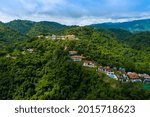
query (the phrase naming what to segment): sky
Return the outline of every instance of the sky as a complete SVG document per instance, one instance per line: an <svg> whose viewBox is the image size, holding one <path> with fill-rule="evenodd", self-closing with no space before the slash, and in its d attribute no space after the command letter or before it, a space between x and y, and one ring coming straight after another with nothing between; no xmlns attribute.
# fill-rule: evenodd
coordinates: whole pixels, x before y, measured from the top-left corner
<svg viewBox="0 0 150 117"><path fill-rule="evenodd" d="M38 21L53 21L68 25L86 25L98 23L109 22L120 22L129 21L137 19L145 19L150 18L150 0L0 0L0 21L4 22L8 22L17 19L27 20Z"/></svg>

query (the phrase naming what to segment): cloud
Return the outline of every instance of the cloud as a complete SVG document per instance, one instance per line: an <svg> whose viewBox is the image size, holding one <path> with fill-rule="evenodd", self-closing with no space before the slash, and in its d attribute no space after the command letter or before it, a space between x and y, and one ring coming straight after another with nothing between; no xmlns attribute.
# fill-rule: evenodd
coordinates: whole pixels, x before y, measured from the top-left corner
<svg viewBox="0 0 150 117"><path fill-rule="evenodd" d="M2 15L0 20L4 21L8 21L14 19L32 19L38 21L43 20L58 21L62 23L69 24L78 24L82 25L92 23L102 22L113 21L120 21L133 19L140 18L149 17L150 12L150 5L149 7L150 1L148 0L12 0L1 0L0 3L0 12Z"/></svg>

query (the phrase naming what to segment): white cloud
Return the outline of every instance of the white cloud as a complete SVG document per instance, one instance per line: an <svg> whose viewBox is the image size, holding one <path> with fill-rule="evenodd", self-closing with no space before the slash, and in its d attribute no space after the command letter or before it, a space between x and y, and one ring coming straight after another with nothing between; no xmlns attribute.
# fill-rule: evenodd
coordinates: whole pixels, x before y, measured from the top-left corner
<svg viewBox="0 0 150 117"><path fill-rule="evenodd" d="M138 11L135 6L139 4L139 2L133 2L136 1L140 1L138 0L132 0L134 1L128 0L12 0L1 0L0 9L0 20L6 22L15 19L26 19L36 21L44 21L42 20L50 21L54 21L69 25L82 25L95 23L108 22L119 22L131 20L133 19L146 18L150 16L149 14L150 14L149 10L145 11ZM147 4L147 9L149 8Z"/></svg>
<svg viewBox="0 0 150 117"><path fill-rule="evenodd" d="M4 22L8 22L14 20L14 19L18 19L18 17L12 16L9 15L2 12L0 12L0 20Z"/></svg>

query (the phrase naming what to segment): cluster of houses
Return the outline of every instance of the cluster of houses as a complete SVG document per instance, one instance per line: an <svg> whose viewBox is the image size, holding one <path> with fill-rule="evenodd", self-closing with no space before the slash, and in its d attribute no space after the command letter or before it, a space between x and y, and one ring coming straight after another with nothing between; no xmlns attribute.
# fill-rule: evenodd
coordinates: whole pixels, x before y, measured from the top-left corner
<svg viewBox="0 0 150 117"><path fill-rule="evenodd" d="M31 48L29 48L25 51L30 54L31 54L35 52L35 49Z"/></svg>
<svg viewBox="0 0 150 117"><path fill-rule="evenodd" d="M82 55L78 55L78 52L76 51L69 51L69 55L72 60L76 62L81 62L82 60L83 64L84 67L96 68L96 62L85 59L87 58Z"/></svg>
<svg viewBox="0 0 150 117"><path fill-rule="evenodd" d="M51 35L46 36L40 35L39 34L38 38L42 38L45 37L46 39L59 40L79 40L79 38L78 38L74 35L56 35L52 34L54 35L49 36Z"/></svg>
<svg viewBox="0 0 150 117"><path fill-rule="evenodd" d="M87 60L86 57L85 57L82 55L78 55L78 52L76 51L69 51L69 56L73 61L78 62L83 62L83 66L86 67L92 68L96 68L97 72L106 74L108 76L113 79L118 80L122 82L128 82L130 81L134 83L137 82L142 82L141 78L142 79L144 79L143 83L145 82L149 82L150 85L150 75L146 74L140 74L133 72L126 72L125 68L118 68L120 69L109 67L111 66L97 66L96 62L94 61Z"/></svg>

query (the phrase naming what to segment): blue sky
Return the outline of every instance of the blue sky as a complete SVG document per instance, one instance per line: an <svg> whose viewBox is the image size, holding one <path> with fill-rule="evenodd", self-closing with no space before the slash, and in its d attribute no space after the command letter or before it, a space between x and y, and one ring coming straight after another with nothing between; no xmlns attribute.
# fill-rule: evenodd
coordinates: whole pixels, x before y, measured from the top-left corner
<svg viewBox="0 0 150 117"><path fill-rule="evenodd" d="M69 25L83 25L95 23L108 22L119 22L131 20L138 19L150 18L150 0L0 0L0 21L7 22L16 19L20 19L38 21L54 21Z"/></svg>

